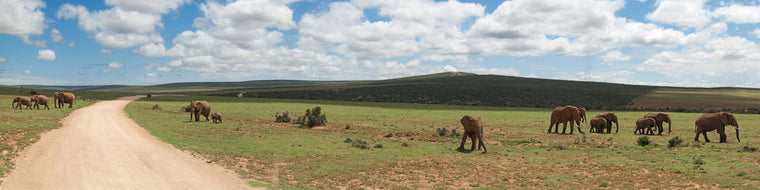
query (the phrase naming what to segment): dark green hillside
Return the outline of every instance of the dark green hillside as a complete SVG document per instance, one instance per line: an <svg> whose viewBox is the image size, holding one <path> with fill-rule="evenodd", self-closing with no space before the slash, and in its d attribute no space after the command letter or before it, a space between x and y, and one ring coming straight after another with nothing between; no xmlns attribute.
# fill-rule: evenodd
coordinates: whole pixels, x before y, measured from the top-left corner
<svg viewBox="0 0 760 190"><path fill-rule="evenodd" d="M246 97L329 100L379 102L394 102L436 104L492 106L527 107L544 107L549 108L568 104L586 107L592 109L608 109L621 108L632 104L632 100L656 88L656 87L625 85L604 83L552 80L490 75L478 75L463 73L443 73L439 74L377 81L347 83L319 88L319 86L302 86L294 88L267 89L263 88L243 89L249 92ZM217 94L227 96L233 94L229 92Z"/></svg>

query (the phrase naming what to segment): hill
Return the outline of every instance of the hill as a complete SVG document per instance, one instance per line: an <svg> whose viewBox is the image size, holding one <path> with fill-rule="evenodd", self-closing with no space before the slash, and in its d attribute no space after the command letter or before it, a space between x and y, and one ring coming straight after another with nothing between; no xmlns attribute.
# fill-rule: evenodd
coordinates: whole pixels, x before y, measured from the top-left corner
<svg viewBox="0 0 760 190"><path fill-rule="evenodd" d="M526 107L539 107L552 108L557 106L570 105L582 106L592 109L615 109L631 105L634 99L649 92L658 87L591 82L567 81L492 75L478 75L467 73L441 73L437 74L373 81L346 82L326 84L305 84L289 86L282 86L247 88L209 92L210 95L225 96L234 96L240 91L246 91L245 97L299 99L352 101L375 102L393 102L434 104L493 106Z"/></svg>

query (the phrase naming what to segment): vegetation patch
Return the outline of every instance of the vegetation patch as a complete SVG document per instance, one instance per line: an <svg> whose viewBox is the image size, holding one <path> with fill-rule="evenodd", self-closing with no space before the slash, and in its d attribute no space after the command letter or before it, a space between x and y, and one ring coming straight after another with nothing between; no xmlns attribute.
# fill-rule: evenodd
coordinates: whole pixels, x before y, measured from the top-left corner
<svg viewBox="0 0 760 190"><path fill-rule="evenodd" d="M668 141L668 147L675 147L680 146L683 142L682 138L681 140L677 135L676 137L674 137L669 140Z"/></svg>
<svg viewBox="0 0 760 190"><path fill-rule="evenodd" d="M296 120L296 124L300 124L304 127L311 128L317 126L325 126L327 122L327 120L326 115L322 113L322 108L317 106L312 109L307 109L304 115L305 116L299 116Z"/></svg>
<svg viewBox="0 0 760 190"><path fill-rule="evenodd" d="M648 136L641 136L643 137L639 137L637 141L637 144L641 146L646 146L650 144L651 142Z"/></svg>
<svg viewBox="0 0 760 190"><path fill-rule="evenodd" d="M275 116L275 122L280 123L289 123L291 122L291 118L289 116L289 112L286 111L281 114L277 113Z"/></svg>

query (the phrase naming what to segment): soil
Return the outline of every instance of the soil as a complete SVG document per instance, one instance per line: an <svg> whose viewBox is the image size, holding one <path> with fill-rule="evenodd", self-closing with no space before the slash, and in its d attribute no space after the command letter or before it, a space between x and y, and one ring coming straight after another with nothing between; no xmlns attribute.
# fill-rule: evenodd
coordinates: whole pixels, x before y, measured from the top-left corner
<svg viewBox="0 0 760 190"><path fill-rule="evenodd" d="M217 165L208 163L157 139L126 116L123 110L127 103L145 96L123 97L112 101L103 101L75 111L63 120L63 126L42 135L39 141L22 152L16 161L16 168L3 180L0 189L252 189L238 175Z"/></svg>

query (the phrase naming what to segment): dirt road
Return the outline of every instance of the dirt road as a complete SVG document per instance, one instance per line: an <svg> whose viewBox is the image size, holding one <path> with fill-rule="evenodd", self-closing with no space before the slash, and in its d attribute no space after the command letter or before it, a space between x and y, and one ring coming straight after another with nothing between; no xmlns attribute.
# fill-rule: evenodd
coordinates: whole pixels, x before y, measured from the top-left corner
<svg viewBox="0 0 760 190"><path fill-rule="evenodd" d="M75 111L65 119L62 127L44 134L38 142L30 147L19 156L16 167L2 183L0 189L250 189L244 180L238 178L237 174L216 165L206 163L159 140L127 117L123 109L130 101L138 99L140 97L126 97L111 101L103 101Z"/></svg>

